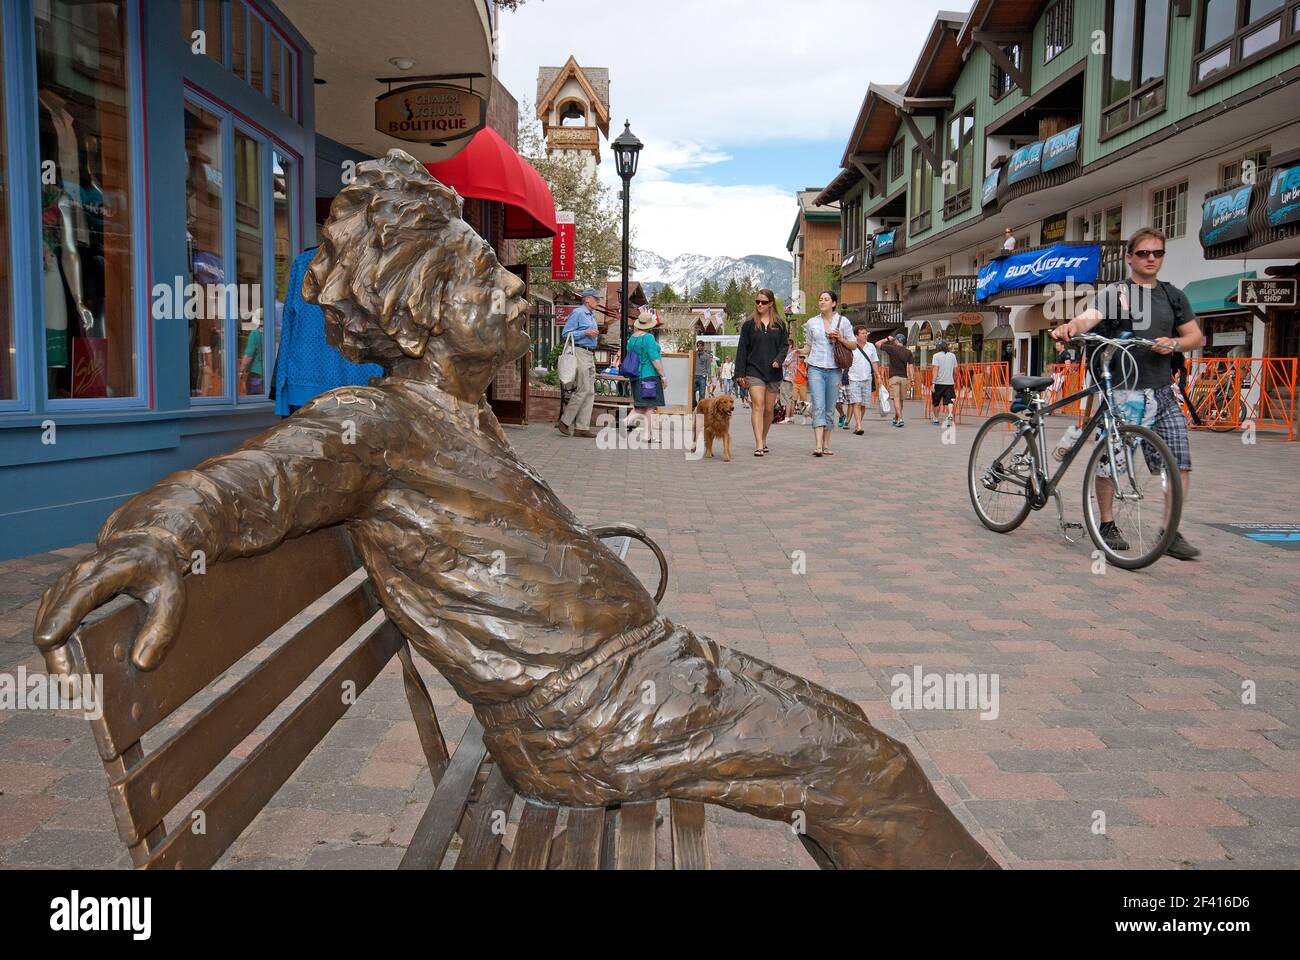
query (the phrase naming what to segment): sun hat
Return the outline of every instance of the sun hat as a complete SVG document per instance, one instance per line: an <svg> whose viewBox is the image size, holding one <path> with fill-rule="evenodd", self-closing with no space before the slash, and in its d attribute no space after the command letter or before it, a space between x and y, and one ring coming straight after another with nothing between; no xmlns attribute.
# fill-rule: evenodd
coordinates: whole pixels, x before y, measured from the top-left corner
<svg viewBox="0 0 1300 960"><path fill-rule="evenodd" d="M647 330L654 329L658 324L658 320L652 315L640 316L632 323L634 328L640 330Z"/></svg>

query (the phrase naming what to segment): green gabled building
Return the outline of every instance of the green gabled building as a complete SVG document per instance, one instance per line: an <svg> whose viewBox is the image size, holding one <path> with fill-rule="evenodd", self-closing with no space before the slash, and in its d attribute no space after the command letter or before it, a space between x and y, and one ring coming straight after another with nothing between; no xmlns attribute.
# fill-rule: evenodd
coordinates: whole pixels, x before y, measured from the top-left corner
<svg viewBox="0 0 1300 960"><path fill-rule="evenodd" d="M1156 225L1170 236L1163 278L1187 288L1207 333L1205 355L1296 356L1298 316L1293 309L1255 309L1234 302L1239 278L1294 275L1300 204L1269 203L1268 194L1300 158L1300 0L979 0L968 13L938 13L910 74L902 83L870 83L849 134L840 170L817 201L840 203L843 223L842 278L845 288L866 291L847 313L877 329L906 329L925 357L935 330L946 330L963 360L1009 361L1013 372L1038 372L1053 360L1047 331L1062 307L1061 283L1022 287L980 298L975 283L980 270L1001 253L1008 228L1018 253L1051 249L1053 262L1088 260L1077 282L1110 282L1126 275L1123 242L1139 226Z"/></svg>

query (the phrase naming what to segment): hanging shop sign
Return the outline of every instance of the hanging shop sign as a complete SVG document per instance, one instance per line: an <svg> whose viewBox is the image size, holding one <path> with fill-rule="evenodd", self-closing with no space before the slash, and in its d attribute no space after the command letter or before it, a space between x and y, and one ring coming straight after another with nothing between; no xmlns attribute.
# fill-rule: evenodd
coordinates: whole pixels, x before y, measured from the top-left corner
<svg viewBox="0 0 1300 960"><path fill-rule="evenodd" d="M897 230L890 230L890 231L876 235L874 247L874 251L876 256L895 252L896 236Z"/></svg>
<svg viewBox="0 0 1300 960"><path fill-rule="evenodd" d="M1078 157L1081 129L1081 124L1046 139L1043 143L1041 170L1043 173L1072 164Z"/></svg>
<svg viewBox="0 0 1300 960"><path fill-rule="evenodd" d="M1247 185L1233 191L1210 198L1204 202L1200 240L1202 247L1207 248L1227 242L1244 238L1249 234L1248 215L1253 186Z"/></svg>
<svg viewBox="0 0 1300 960"><path fill-rule="evenodd" d="M996 200L1001 170L1000 168L993 171L987 175L983 182L981 207L985 207Z"/></svg>
<svg viewBox="0 0 1300 960"><path fill-rule="evenodd" d="M1045 249L1025 252L995 259L980 270L977 279L977 300L984 300L1001 291L1056 284L1091 284L1096 281L1099 271L1101 249L1099 245L1077 245L1055 244Z"/></svg>
<svg viewBox="0 0 1300 960"><path fill-rule="evenodd" d="M404 141L438 145L472 136L484 127L487 121L487 103L484 97L468 89L441 83L417 83L392 90L375 99L375 128L380 132Z"/></svg>
<svg viewBox="0 0 1300 960"><path fill-rule="evenodd" d="M1007 184L1011 185L1036 175L1041 172L1041 164L1044 146L1041 140L1015 151L1007 165Z"/></svg>
<svg viewBox="0 0 1300 960"><path fill-rule="evenodd" d="M1240 279L1237 301L1240 305L1254 305L1264 307L1297 307L1297 278L1256 278L1254 279Z"/></svg>
<svg viewBox="0 0 1300 960"><path fill-rule="evenodd" d="M1300 164L1276 170L1272 175L1266 208L1267 221L1270 226L1275 227L1300 221Z"/></svg>
<svg viewBox="0 0 1300 960"><path fill-rule="evenodd" d="M572 281L576 279L574 253L575 249L576 223L575 213L566 211L556 211L557 232L552 239L552 254L551 279L555 281Z"/></svg>

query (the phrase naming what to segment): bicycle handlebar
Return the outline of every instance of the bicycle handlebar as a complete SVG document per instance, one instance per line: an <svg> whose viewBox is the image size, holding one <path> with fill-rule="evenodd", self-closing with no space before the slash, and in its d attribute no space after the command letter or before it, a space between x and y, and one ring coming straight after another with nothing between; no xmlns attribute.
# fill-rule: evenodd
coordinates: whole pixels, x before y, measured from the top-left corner
<svg viewBox="0 0 1300 960"><path fill-rule="evenodd" d="M1079 333L1071 337L1071 341L1075 340L1096 342L1126 349L1137 346L1152 347L1157 346L1157 342L1149 339L1135 337L1117 338L1110 338L1092 333Z"/></svg>

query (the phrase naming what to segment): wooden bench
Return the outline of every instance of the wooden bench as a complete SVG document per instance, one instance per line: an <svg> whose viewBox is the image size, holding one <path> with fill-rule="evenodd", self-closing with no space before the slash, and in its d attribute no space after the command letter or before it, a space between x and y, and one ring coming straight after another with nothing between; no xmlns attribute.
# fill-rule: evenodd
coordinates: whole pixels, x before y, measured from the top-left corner
<svg viewBox="0 0 1300 960"><path fill-rule="evenodd" d="M478 720L472 720L453 755L448 750L433 706L406 642L383 612L342 526L291 539L266 555L214 564L203 574L186 577L187 615L169 656L152 672L138 671L130 661L131 644L146 611L143 603L122 596L89 616L68 642L76 672L102 676L102 716L90 723L109 781L108 794L118 830L138 868L207 868L214 865L393 657L400 659L404 689L436 790L401 863L402 869L438 869L461 838L456 868L655 868L655 802L607 808L557 808L526 802L509 848L504 842L514 793L485 750ZM707 868L710 862L701 803L662 800L671 819L672 859L676 868ZM291 708L282 704L332 655L346 647L337 664ZM265 657L240 678L222 678L228 669L266 641ZM225 763L229 771L187 812L177 807ZM158 728L173 712L194 700L206 702L174 732ZM244 758L235 749L269 717L275 724ZM597 528L599 536L615 536L626 527ZM163 740L146 751L142 740L151 733ZM655 547L662 575L667 564Z"/></svg>

